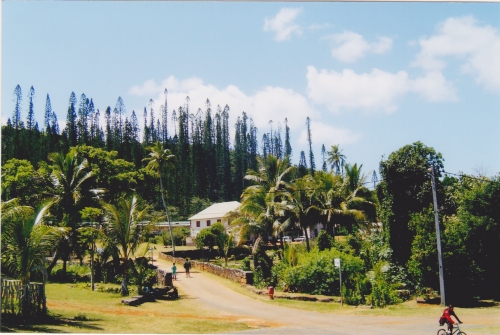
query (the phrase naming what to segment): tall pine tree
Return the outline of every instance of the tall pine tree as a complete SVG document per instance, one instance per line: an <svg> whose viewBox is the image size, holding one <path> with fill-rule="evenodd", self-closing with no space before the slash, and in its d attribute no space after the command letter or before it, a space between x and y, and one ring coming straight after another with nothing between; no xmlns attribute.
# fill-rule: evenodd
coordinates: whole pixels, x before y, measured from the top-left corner
<svg viewBox="0 0 500 335"><path fill-rule="evenodd" d="M310 173L312 176L314 175L315 167L314 155L312 149L312 138L310 124L310 119L311 118L307 117L306 122L307 128L307 132L309 147L309 153L310 169Z"/></svg>

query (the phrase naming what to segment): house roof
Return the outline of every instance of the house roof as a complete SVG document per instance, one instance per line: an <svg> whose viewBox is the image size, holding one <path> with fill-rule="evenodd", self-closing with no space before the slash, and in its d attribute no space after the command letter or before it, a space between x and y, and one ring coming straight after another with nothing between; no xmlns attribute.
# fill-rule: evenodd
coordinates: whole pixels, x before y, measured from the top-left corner
<svg viewBox="0 0 500 335"><path fill-rule="evenodd" d="M196 214L187 220L195 220L215 218L221 218L229 212L234 210L240 206L240 203L237 201L233 201L229 202L218 203L213 205Z"/></svg>

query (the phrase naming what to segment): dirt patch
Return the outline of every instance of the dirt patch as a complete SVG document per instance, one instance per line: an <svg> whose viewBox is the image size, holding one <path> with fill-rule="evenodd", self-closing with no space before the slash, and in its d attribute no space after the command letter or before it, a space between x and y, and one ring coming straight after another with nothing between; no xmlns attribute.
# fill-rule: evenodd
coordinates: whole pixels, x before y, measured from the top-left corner
<svg viewBox="0 0 500 335"><path fill-rule="evenodd" d="M105 314L127 316L139 316L164 317L182 319L191 319L199 321L202 320L214 321L237 322L245 323L249 328L276 327L282 326L280 323L272 322L267 322L260 319L249 318L232 315L223 315L213 316L196 314L182 313L163 313L160 311L141 310L134 307L123 306L118 308L99 308L86 304L62 302L47 302L47 307L54 310L55 309L68 310L80 312L84 310L90 311L101 314Z"/></svg>

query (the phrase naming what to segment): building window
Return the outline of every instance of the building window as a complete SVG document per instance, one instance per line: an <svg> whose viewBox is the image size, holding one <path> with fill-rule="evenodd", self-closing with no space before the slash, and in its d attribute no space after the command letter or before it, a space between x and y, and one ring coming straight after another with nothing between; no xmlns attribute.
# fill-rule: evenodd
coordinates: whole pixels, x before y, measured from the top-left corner
<svg viewBox="0 0 500 335"><path fill-rule="evenodd" d="M207 227L211 225L211 220L207 220Z"/></svg>
<svg viewBox="0 0 500 335"><path fill-rule="evenodd" d="M221 222L221 221L220 217L218 220L217 218L217 222Z"/></svg>
<svg viewBox="0 0 500 335"><path fill-rule="evenodd" d="M196 227L200 227L200 221L196 221Z"/></svg>

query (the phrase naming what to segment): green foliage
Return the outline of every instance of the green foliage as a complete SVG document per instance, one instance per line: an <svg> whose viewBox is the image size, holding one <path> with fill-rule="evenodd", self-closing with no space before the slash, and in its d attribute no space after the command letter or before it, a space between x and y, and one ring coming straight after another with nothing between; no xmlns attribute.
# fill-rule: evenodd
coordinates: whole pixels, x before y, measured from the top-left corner
<svg viewBox="0 0 500 335"><path fill-rule="evenodd" d="M146 290L150 290L154 287L152 286L157 283L157 271L153 266L149 264L148 258L144 257L136 258L129 270L129 277L130 283L137 286L138 294L143 294Z"/></svg>
<svg viewBox="0 0 500 335"><path fill-rule="evenodd" d="M361 247L359 251L359 256L365 263L365 269L369 270L375 267L376 264L380 261L385 261L389 262L391 259L392 251L384 240L384 236L383 232L376 231L368 234L359 235L355 235L361 239Z"/></svg>
<svg viewBox="0 0 500 335"><path fill-rule="evenodd" d="M118 157L118 151L106 151L100 148L96 148L91 146L83 145L75 147L78 156L83 158L87 161L91 171L96 178L92 181L91 188L98 189L102 189L106 190L105 197L106 201L114 201L125 194L129 194L131 189L136 188L138 182L144 179L143 174L136 170L134 164Z"/></svg>
<svg viewBox="0 0 500 335"><path fill-rule="evenodd" d="M283 252L283 257L282 262L288 265L289 266L296 266L298 263L298 246L286 243Z"/></svg>
<svg viewBox="0 0 500 335"><path fill-rule="evenodd" d="M19 198L23 204L27 204L32 203L36 195L35 178L34 180L35 171L31 163L27 160L21 160L13 158L2 164L1 187L2 185L2 199L7 200L14 198Z"/></svg>
<svg viewBox="0 0 500 335"><path fill-rule="evenodd" d="M411 214L420 212L432 203L432 192L428 169L433 165L436 172L436 178L440 177L440 172L443 167L443 159L441 154L419 142L405 146L390 154L388 159L380 163L381 172L383 180L378 187L378 195L381 206L379 216L384 224L384 230L387 235L387 240L393 251L393 260L402 266L410 259L412 242L415 234L407 227L411 218ZM442 198L442 187L438 182L438 198Z"/></svg>
<svg viewBox="0 0 500 335"><path fill-rule="evenodd" d="M343 283L348 290L356 290L356 282L363 278L363 261L357 257L345 254L335 249L320 251L315 249L310 252L299 254L298 264L294 266L281 265L277 267L277 275L279 283L279 287L285 288L292 292L300 292L316 294L335 295L340 295L339 280L339 269L334 267L333 258L341 258Z"/></svg>
<svg viewBox="0 0 500 335"><path fill-rule="evenodd" d="M499 290L491 290L496 284L496 275L500 270L500 262L498 256L498 244L500 240L499 216L498 211L500 203L500 185L498 178L478 180L466 176L459 180L450 178L446 179L445 195L443 199L444 207L440 217L441 225L441 237L445 278L453 278L446 280L446 291L447 301L459 302L473 299L478 296L494 298L500 295ZM438 290L438 275L436 241L434 214L431 207L411 216L410 227L415 235L412 245L412 254L408 264L409 273L416 284L416 290L422 291L428 288Z"/></svg>
<svg viewBox="0 0 500 335"><path fill-rule="evenodd" d="M221 257L225 257L228 250L231 246L231 237L228 235L224 226L221 222L217 222L208 228L202 229L195 239L195 243L198 249L202 249L204 247L208 247L209 255L216 246Z"/></svg>
<svg viewBox="0 0 500 335"><path fill-rule="evenodd" d="M29 282L31 277L31 273L37 268L45 265L47 254L48 256L54 247L64 236L65 230L43 224L44 219L47 215L51 202L34 212L23 207L22 211L15 203L8 202L14 207L7 206L7 203L2 203L2 209L1 254L2 266L7 269L9 274L20 279L25 284ZM3 210L17 213L17 215L11 215Z"/></svg>
<svg viewBox="0 0 500 335"><path fill-rule="evenodd" d="M324 251L322 250L330 249L334 246L335 242L335 241L331 235L329 234L324 230L322 230L319 234L316 240L319 251Z"/></svg>
<svg viewBox="0 0 500 335"><path fill-rule="evenodd" d="M412 243L412 253L407 265L409 273L416 284L416 289L419 291L427 287L434 287L436 279L438 276L438 266L437 243L433 208L423 209L422 213L413 214L409 223L409 227L414 232L415 236Z"/></svg>
<svg viewBox="0 0 500 335"><path fill-rule="evenodd" d="M393 284L390 280L388 273L390 268L387 262L380 261L376 265L374 269L374 273L372 281L372 290L370 294L367 298L367 303L372 305L376 307L384 307L388 305L395 304L402 302L402 300L400 299L396 290L397 285Z"/></svg>
<svg viewBox="0 0 500 335"><path fill-rule="evenodd" d="M250 267L251 261L249 257L245 257L242 261L242 270L247 271L251 271L251 265Z"/></svg>
<svg viewBox="0 0 500 335"><path fill-rule="evenodd" d="M210 228L205 228L200 231L196 237L195 240L196 247L201 250L202 248L207 247L210 254L216 244L216 242L217 236L212 232Z"/></svg>
<svg viewBox="0 0 500 335"><path fill-rule="evenodd" d="M141 226L138 225L144 218L149 208L143 205L139 198L135 195L128 197L123 197L113 204L106 203L102 203L105 217L105 233L102 235L104 244L109 248L113 248L123 261L122 272L122 295L127 296L129 293L127 286L128 282L127 278L128 272L128 266L129 260L137 249L140 243L140 238Z"/></svg>
<svg viewBox="0 0 500 335"><path fill-rule="evenodd" d="M60 264L54 267L49 277L51 282L58 283L65 283L90 282L90 270L89 266L76 264L71 264L67 267L66 271L63 271L63 266Z"/></svg>

